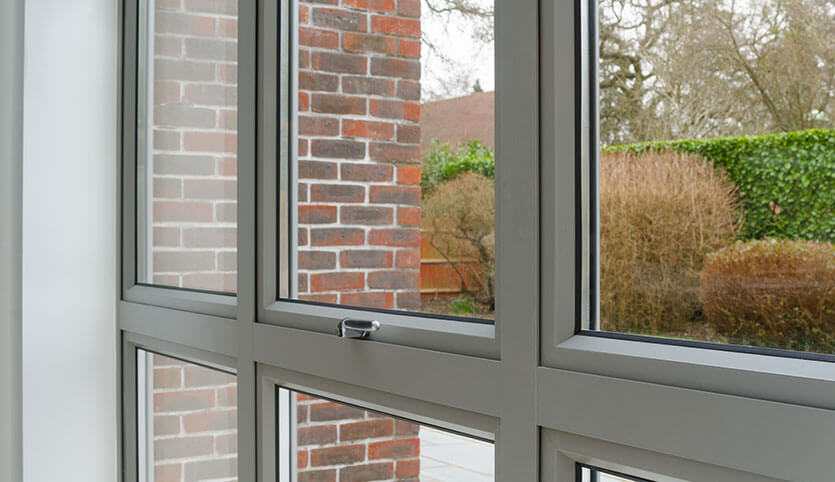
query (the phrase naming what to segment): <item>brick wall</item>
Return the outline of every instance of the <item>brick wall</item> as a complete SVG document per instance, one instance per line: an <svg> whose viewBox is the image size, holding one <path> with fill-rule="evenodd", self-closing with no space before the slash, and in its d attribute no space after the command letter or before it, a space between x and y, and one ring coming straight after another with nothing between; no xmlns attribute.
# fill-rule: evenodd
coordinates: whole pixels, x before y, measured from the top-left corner
<svg viewBox="0 0 835 482"><path fill-rule="evenodd" d="M299 299L366 307L418 309L420 305L419 286L420 252L420 164L420 0L329 0L299 2L299 130L298 289Z"/></svg>
<svg viewBox="0 0 835 482"><path fill-rule="evenodd" d="M420 0L320 0L300 3L299 142L299 298L360 306L415 309L419 307L420 141ZM236 47L236 0L155 0L154 17L152 160L152 280L159 285L224 291L236 291ZM236 478L235 377L155 355L153 410L156 482ZM298 401L299 480L415 480L419 473L419 442L417 425L304 396Z"/></svg>
<svg viewBox="0 0 835 482"><path fill-rule="evenodd" d="M235 376L155 354L153 356L153 400L154 482L174 482L204 480L232 481L237 479L236 382Z"/></svg>
<svg viewBox="0 0 835 482"><path fill-rule="evenodd" d="M298 482L311 482L330 481L351 482L379 480L416 481L420 474L420 450L419 425L409 422L384 416L365 410L296 393L297 437L297 466Z"/></svg>
<svg viewBox="0 0 835 482"><path fill-rule="evenodd" d="M152 277L154 284L221 291L236 291L236 189L237 159L236 110L237 0L155 0L153 19L154 31L153 78L151 87L153 108L152 151Z"/></svg>

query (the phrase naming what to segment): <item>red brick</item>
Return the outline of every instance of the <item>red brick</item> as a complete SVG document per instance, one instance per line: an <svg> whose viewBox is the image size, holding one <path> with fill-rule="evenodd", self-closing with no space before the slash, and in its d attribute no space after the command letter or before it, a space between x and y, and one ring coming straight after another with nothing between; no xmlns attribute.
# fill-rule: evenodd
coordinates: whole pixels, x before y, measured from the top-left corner
<svg viewBox="0 0 835 482"><path fill-rule="evenodd" d="M315 25L340 31L350 31L363 32L367 31L367 16L363 13L351 12L344 10L333 8L314 8L311 16L312 22Z"/></svg>
<svg viewBox="0 0 835 482"><path fill-rule="evenodd" d="M225 18L221 18L219 21L219 34L221 37L236 38L238 37L238 25L237 18L233 18L229 19Z"/></svg>
<svg viewBox="0 0 835 482"><path fill-rule="evenodd" d="M153 429L155 435L169 435L178 434L180 431L180 416L178 415L167 416L161 415L155 415Z"/></svg>
<svg viewBox="0 0 835 482"><path fill-rule="evenodd" d="M296 434L297 436L297 443L299 446L310 445L320 445L335 442L337 439L337 429L336 425L316 425L318 426L301 427L297 428Z"/></svg>
<svg viewBox="0 0 835 482"><path fill-rule="evenodd" d="M164 33L168 33L209 37L216 35L215 24L215 20L210 17L170 12L157 11L155 15L154 28L157 34Z"/></svg>
<svg viewBox="0 0 835 482"><path fill-rule="evenodd" d="M310 406L310 419L317 422L326 421L356 419L361 419L364 415L364 411L358 408L335 402L325 402L316 404Z"/></svg>
<svg viewBox="0 0 835 482"><path fill-rule="evenodd" d="M237 457L216 458L191 462L185 464L185 481L197 481L208 480L225 479L237 476Z"/></svg>
<svg viewBox="0 0 835 482"><path fill-rule="evenodd" d="M215 449L217 453L222 454L237 454L237 433L231 433L229 434L216 435L215 440Z"/></svg>
<svg viewBox="0 0 835 482"><path fill-rule="evenodd" d="M300 202L307 202L308 200L308 188L307 184L303 183L298 183L298 194L297 194L299 203Z"/></svg>
<svg viewBox="0 0 835 482"><path fill-rule="evenodd" d="M337 208L334 206L312 205L303 205L299 207L299 222L303 224L326 224L335 223L337 219Z"/></svg>
<svg viewBox="0 0 835 482"><path fill-rule="evenodd" d="M419 18L421 15L421 0L398 0L398 14L402 16L409 17L415 17Z"/></svg>
<svg viewBox="0 0 835 482"><path fill-rule="evenodd" d="M154 247L180 247L180 229L177 227L153 227L153 241Z"/></svg>
<svg viewBox="0 0 835 482"><path fill-rule="evenodd" d="M217 160L217 169L218 173L222 176L237 177L237 157L226 157Z"/></svg>
<svg viewBox="0 0 835 482"><path fill-rule="evenodd" d="M344 5L350 7L358 8L368 10L373 10L385 12L393 12L395 9L395 0L344 0Z"/></svg>
<svg viewBox="0 0 835 482"><path fill-rule="evenodd" d="M306 246L308 243L308 229L306 228L299 228L298 233L297 242L299 246Z"/></svg>
<svg viewBox="0 0 835 482"><path fill-rule="evenodd" d="M321 136L335 136L339 135L339 119L334 117L316 117L300 115L298 118L300 135Z"/></svg>
<svg viewBox="0 0 835 482"><path fill-rule="evenodd" d="M373 206L344 206L340 208L340 223L344 225L360 225L364 226L377 225L391 225L393 222L393 210L389 208Z"/></svg>
<svg viewBox="0 0 835 482"><path fill-rule="evenodd" d="M420 476L420 459L412 459L410 460L401 460L397 461L396 470L396 476L398 479L415 478Z"/></svg>
<svg viewBox="0 0 835 482"><path fill-rule="evenodd" d="M220 202L215 204L215 215L216 221L221 222L228 222L232 223L236 222L237 218L237 202Z"/></svg>
<svg viewBox="0 0 835 482"><path fill-rule="evenodd" d="M191 457L211 454L213 450L213 437L210 435L207 436L187 437L181 437L166 439L162 439L154 441L154 456L156 460Z"/></svg>
<svg viewBox="0 0 835 482"><path fill-rule="evenodd" d="M337 304L338 300L338 296L335 294L311 294L309 295L299 295L298 299L302 301L306 301L320 303L333 304Z"/></svg>
<svg viewBox="0 0 835 482"><path fill-rule="evenodd" d="M398 45L398 54L402 56L420 58L421 54L421 42L418 40L400 39Z"/></svg>
<svg viewBox="0 0 835 482"><path fill-rule="evenodd" d="M386 79L366 77L361 77L343 76L342 81L342 90L346 93L382 96L392 96L394 93L394 81L390 79Z"/></svg>
<svg viewBox="0 0 835 482"><path fill-rule="evenodd" d="M235 292L236 288L237 278L236 273L197 273L193 274L187 274L183 276L183 281L182 286L186 288L213 291L226 292Z"/></svg>
<svg viewBox="0 0 835 482"><path fill-rule="evenodd" d="M154 271L158 273L165 273L164 272L180 274L189 271L206 271L215 269L215 262L213 253L210 251L163 251L155 253L153 261Z"/></svg>
<svg viewBox="0 0 835 482"><path fill-rule="evenodd" d="M342 46L345 51L356 53L376 53L392 55L397 51L397 39L392 37L368 34L363 34L343 33L342 38Z"/></svg>
<svg viewBox="0 0 835 482"><path fill-rule="evenodd" d="M397 216L397 221L399 225L408 226L420 226L421 220L421 213L420 208L404 207L398 207Z"/></svg>
<svg viewBox="0 0 835 482"><path fill-rule="evenodd" d="M420 120L420 105L415 103L390 100L371 99L370 110L371 114L376 117L396 119L416 120Z"/></svg>
<svg viewBox="0 0 835 482"><path fill-rule="evenodd" d="M300 293L308 292L308 273L299 273L297 277L297 288Z"/></svg>
<svg viewBox="0 0 835 482"><path fill-rule="evenodd" d="M178 38L166 36L156 35L154 43L154 49L157 57L164 56L178 58L182 52L182 40Z"/></svg>
<svg viewBox="0 0 835 482"><path fill-rule="evenodd" d="M342 124L342 136L381 139L391 139L394 135L394 125L387 122L381 122L347 119L343 119Z"/></svg>
<svg viewBox="0 0 835 482"><path fill-rule="evenodd" d="M157 81L154 85L154 100L156 104L159 104L169 102L176 102L180 100L180 82L171 82Z"/></svg>
<svg viewBox="0 0 835 482"><path fill-rule="evenodd" d="M314 139L311 143L311 154L316 157L339 159L365 159L365 143L348 140L328 139Z"/></svg>
<svg viewBox="0 0 835 482"><path fill-rule="evenodd" d="M214 160L211 156L166 154L164 155L154 155L154 174L171 175L210 175L214 174Z"/></svg>
<svg viewBox="0 0 835 482"><path fill-rule="evenodd" d="M365 56L330 52L313 52L312 57L312 65L315 70L338 73L359 74L365 74L367 69L367 60Z"/></svg>
<svg viewBox="0 0 835 482"><path fill-rule="evenodd" d="M297 473L297 482L336 482L337 478L337 473L336 469L329 469L325 470L307 471Z"/></svg>
<svg viewBox="0 0 835 482"><path fill-rule="evenodd" d="M336 50L339 45L339 36L338 32L313 28L299 27L299 45L331 49Z"/></svg>
<svg viewBox="0 0 835 482"><path fill-rule="evenodd" d="M337 179L338 175L337 164L332 162L312 161L299 161L298 166L298 174L301 179Z"/></svg>
<svg viewBox="0 0 835 482"><path fill-rule="evenodd" d="M308 407L304 405L297 405L296 408L297 418L296 416L297 423L303 423L308 421L307 415L308 411Z"/></svg>
<svg viewBox="0 0 835 482"><path fill-rule="evenodd" d="M215 81L215 67L212 63L200 62L193 62L177 59L156 59L154 63L154 75L158 81L168 80L187 81Z"/></svg>
<svg viewBox="0 0 835 482"><path fill-rule="evenodd" d="M173 464L160 465L155 462L154 469L154 482L181 482L182 478L181 471L181 464L177 463Z"/></svg>
<svg viewBox="0 0 835 482"><path fill-rule="evenodd" d="M397 252L396 263L397 268L419 268L421 259L419 250L415 249L416 250L400 250Z"/></svg>
<svg viewBox="0 0 835 482"><path fill-rule="evenodd" d="M186 179L184 182L184 197L188 199L216 201L219 200L233 200L237 199L237 180L205 179Z"/></svg>
<svg viewBox="0 0 835 482"><path fill-rule="evenodd" d="M372 289L393 289L397 290L404 289L419 289L419 272L415 271L377 271L368 274L368 286Z"/></svg>
<svg viewBox="0 0 835 482"><path fill-rule="evenodd" d="M396 424L396 434L400 435L419 434L420 425L416 423L401 419L397 419Z"/></svg>
<svg viewBox="0 0 835 482"><path fill-rule="evenodd" d="M184 138L184 143L185 149L189 151L218 152L224 152L235 153L237 150L237 134L228 134L216 132L186 132Z"/></svg>
<svg viewBox="0 0 835 482"><path fill-rule="evenodd" d="M373 203L381 203L420 206L420 196L421 198L420 188L415 186L371 186L370 191L370 201Z"/></svg>
<svg viewBox="0 0 835 482"><path fill-rule="evenodd" d="M401 291L396 294L396 303L398 309L415 310L421 310L421 296L419 291L416 288L415 290L406 292Z"/></svg>
<svg viewBox="0 0 835 482"><path fill-rule="evenodd" d="M392 461L385 463L380 463L360 465L355 465L344 467L340 469L340 480L356 482L361 482L383 480L388 480L392 478L394 474L393 465Z"/></svg>
<svg viewBox="0 0 835 482"><path fill-rule="evenodd" d="M387 268L392 267L392 258L393 256L391 251L373 250L347 250L340 253L340 266L343 268Z"/></svg>
<svg viewBox="0 0 835 482"><path fill-rule="evenodd" d="M307 467L308 463L308 450L297 450L297 469L303 469Z"/></svg>
<svg viewBox="0 0 835 482"><path fill-rule="evenodd" d="M312 202L341 202L345 203L352 202L362 202L365 197L365 187L360 185L332 184L312 184L310 197Z"/></svg>
<svg viewBox="0 0 835 482"><path fill-rule="evenodd" d="M398 184L410 184L415 185L420 184L421 180L421 166L418 165L414 166L399 166L397 171L398 177Z"/></svg>
<svg viewBox="0 0 835 482"><path fill-rule="evenodd" d="M334 269L336 266L336 253L323 251L298 251L298 259L299 269L308 270L313 270Z"/></svg>
<svg viewBox="0 0 835 482"><path fill-rule="evenodd" d="M199 413L187 414L183 416L183 425L186 432L199 432L229 430L237 428L237 409L221 411L204 411Z"/></svg>
<svg viewBox="0 0 835 482"><path fill-rule="evenodd" d="M421 73L420 64L419 60L411 60L391 58L382 58L376 57L371 59L371 63L370 67L372 75L387 77L395 77L411 79L420 79Z"/></svg>
<svg viewBox="0 0 835 482"><path fill-rule="evenodd" d="M382 182L391 181L394 169L391 165L385 164L355 164L342 164L341 171L342 180L351 181Z"/></svg>
<svg viewBox="0 0 835 482"><path fill-rule="evenodd" d="M315 449L310 451L310 465L314 467L335 465L352 464L362 461L365 455L365 445L350 445L348 446L343 446Z"/></svg>
<svg viewBox="0 0 835 482"><path fill-rule="evenodd" d="M299 111L305 111L309 110L310 101L309 94L303 92L299 92L298 107Z"/></svg>
<svg viewBox="0 0 835 482"><path fill-rule="evenodd" d="M198 387L224 385L236 383L236 379L234 375L197 365L190 364L185 367L184 379L186 387Z"/></svg>
<svg viewBox="0 0 835 482"><path fill-rule="evenodd" d="M366 99L361 97L352 97L333 94L313 94L312 99L312 111L320 113L349 114L362 115L366 113Z"/></svg>
<svg viewBox="0 0 835 482"><path fill-rule="evenodd" d="M325 91L334 92L338 90L339 86L339 76L307 71L300 71L298 79L299 85L299 89L311 91Z"/></svg>
<svg viewBox="0 0 835 482"><path fill-rule="evenodd" d="M420 232L416 229L396 229L372 229L369 235L369 244L374 245L395 246L404 247L420 245Z"/></svg>
<svg viewBox="0 0 835 482"><path fill-rule="evenodd" d="M351 441L361 439L377 438L392 435L394 430L394 421L390 418L385 419L377 419L366 421L339 425L339 437L340 441ZM392 293L353 293L352 295L387 295L393 299ZM369 305L362 303L345 303L355 306L361 306L368 307ZM349 294L348 293L341 295L344 303Z"/></svg>
<svg viewBox="0 0 835 482"><path fill-rule="evenodd" d="M358 293L342 293L340 304L343 305L368 308L390 309L394 307L394 294L390 292L362 292Z"/></svg>
<svg viewBox="0 0 835 482"><path fill-rule="evenodd" d="M312 246L347 246L351 245L355 246L364 244L365 236L364 230L360 229L344 228L315 228L310 230L310 240Z"/></svg>
<svg viewBox="0 0 835 482"><path fill-rule="evenodd" d="M419 455L420 451L419 438L414 438L393 440L389 441L377 442L369 444L369 459L394 458L400 458Z"/></svg>
<svg viewBox="0 0 835 482"><path fill-rule="evenodd" d="M186 56L192 59L222 61L233 62L237 60L237 42L226 39L210 38L203 38L195 39L189 38L185 40Z"/></svg>
<svg viewBox="0 0 835 482"><path fill-rule="evenodd" d="M309 20L310 13L310 9L308 6L300 5L299 6L299 22L302 23L307 23Z"/></svg>
<svg viewBox="0 0 835 482"><path fill-rule="evenodd" d="M310 284L312 292L332 291L341 290L358 290L364 288L364 273L356 272L338 272L334 273L328 273L314 274L310 276Z"/></svg>
<svg viewBox="0 0 835 482"><path fill-rule="evenodd" d="M186 0L186 8L188 11L195 12L219 14L226 15L237 15L237 2L226 0Z"/></svg>
<svg viewBox="0 0 835 482"><path fill-rule="evenodd" d="M213 109L195 107L190 105L173 103L160 105L154 108L154 117L155 125L164 126L175 128L180 127L211 128L215 127L215 120L216 116Z"/></svg>
<svg viewBox="0 0 835 482"><path fill-rule="evenodd" d="M307 155L308 153L308 140L306 139L299 139L298 146L298 156L303 157Z"/></svg>
<svg viewBox="0 0 835 482"><path fill-rule="evenodd" d="M191 84L185 86L185 99L188 103L217 106L237 106L237 88L233 86L218 85L212 84Z"/></svg>
<svg viewBox="0 0 835 482"><path fill-rule="evenodd" d="M402 18L385 16L373 15L371 24L373 33L374 32L413 37L420 37L421 33L421 27L420 20L416 19Z"/></svg>
<svg viewBox="0 0 835 482"><path fill-rule="evenodd" d="M212 222L212 204L205 202L181 201L157 201L153 203L154 221L159 222Z"/></svg>

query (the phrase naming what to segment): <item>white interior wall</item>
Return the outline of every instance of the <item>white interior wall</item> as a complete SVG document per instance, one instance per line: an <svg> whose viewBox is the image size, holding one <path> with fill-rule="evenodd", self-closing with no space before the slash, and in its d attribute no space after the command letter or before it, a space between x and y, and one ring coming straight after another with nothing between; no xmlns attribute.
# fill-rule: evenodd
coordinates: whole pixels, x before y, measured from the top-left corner
<svg viewBox="0 0 835 482"><path fill-rule="evenodd" d="M59 481L111 482L117 479L117 341L115 316L117 276L117 133L118 53L117 0L25 0L25 18L23 218L23 460L25 482Z"/></svg>

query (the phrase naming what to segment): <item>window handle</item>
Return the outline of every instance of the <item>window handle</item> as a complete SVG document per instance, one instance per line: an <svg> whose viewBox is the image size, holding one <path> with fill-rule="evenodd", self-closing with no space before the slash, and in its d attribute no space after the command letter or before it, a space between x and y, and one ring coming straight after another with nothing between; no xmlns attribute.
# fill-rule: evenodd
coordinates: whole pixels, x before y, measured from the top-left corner
<svg viewBox="0 0 835 482"><path fill-rule="evenodd" d="M380 330L381 326L379 322L375 320L365 320L345 318L338 323L337 335L342 338L366 338L369 334Z"/></svg>

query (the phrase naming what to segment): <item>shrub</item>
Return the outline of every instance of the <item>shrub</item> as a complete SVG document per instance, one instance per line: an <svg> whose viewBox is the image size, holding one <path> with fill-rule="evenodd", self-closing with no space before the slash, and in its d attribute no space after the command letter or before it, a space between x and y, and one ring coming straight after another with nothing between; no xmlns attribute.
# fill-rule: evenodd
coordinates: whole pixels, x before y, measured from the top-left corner
<svg viewBox="0 0 835 482"><path fill-rule="evenodd" d="M600 305L602 330L648 332L680 331L690 322L700 317L700 306L698 297L699 275L705 255L733 241L738 232L740 221L734 187L722 172L697 156L667 152L635 154L617 153L602 153L600 161Z"/></svg>
<svg viewBox="0 0 835 482"><path fill-rule="evenodd" d="M668 149L700 155L727 171L729 178L736 184L745 214L744 235L748 240L770 237L785 239L809 239L835 242L835 129L813 129L804 131L789 132L760 136L723 138L704 140L681 140L606 147L609 151L638 153L650 151L656 152Z"/></svg>
<svg viewBox="0 0 835 482"><path fill-rule="evenodd" d="M441 185L422 203L422 224L427 230L428 241L452 267L461 281L462 290L476 300L493 310L495 306L495 208L494 181L480 174L474 173L463 173L454 179ZM466 262L474 258L478 259L478 263Z"/></svg>
<svg viewBox="0 0 835 482"><path fill-rule="evenodd" d="M495 173L494 153L492 148L476 140L460 146L456 149L451 148L448 143L442 145L436 138L433 142L433 148L424 157L421 174L422 175L421 184L424 193L428 194L438 186L453 179L460 174L466 172L473 172L478 173L490 179L494 179Z"/></svg>
<svg viewBox="0 0 835 482"><path fill-rule="evenodd" d="M835 352L835 245L822 242L777 240L770 239L746 242L739 242L710 255L701 277L700 295L708 323L719 333L728 337L730 342L805 351Z"/></svg>

